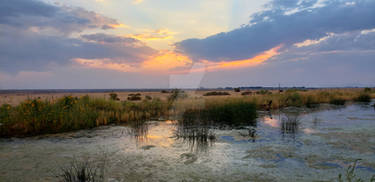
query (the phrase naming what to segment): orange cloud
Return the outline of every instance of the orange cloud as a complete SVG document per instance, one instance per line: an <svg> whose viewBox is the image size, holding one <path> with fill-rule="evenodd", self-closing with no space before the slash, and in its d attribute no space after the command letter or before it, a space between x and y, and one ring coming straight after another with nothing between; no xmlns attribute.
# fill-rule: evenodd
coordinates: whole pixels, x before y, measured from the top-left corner
<svg viewBox="0 0 375 182"><path fill-rule="evenodd" d="M274 56L279 54L278 50L282 47L282 44L271 49L261 53L253 57L248 59L238 60L231 60L227 61L217 62L206 60L202 60L203 63L206 64L206 67L193 70L190 70L190 72L209 71L219 70L224 69L231 69L247 67L256 66L260 64L273 57Z"/></svg>
<svg viewBox="0 0 375 182"><path fill-rule="evenodd" d="M191 65L193 61L187 56L175 52L169 51L161 51L160 53L156 55L151 57L143 62L142 65L142 69L156 71L165 71L172 70L176 68L186 67L187 66Z"/></svg>
<svg viewBox="0 0 375 182"><path fill-rule="evenodd" d="M173 38L173 34L174 36L175 32L170 31L167 29L160 29L156 30L148 30L144 32L146 33L137 34L127 35L130 37L140 40L147 40L145 41L152 40L163 40Z"/></svg>
<svg viewBox="0 0 375 182"><path fill-rule="evenodd" d="M130 65L130 64L117 61L109 59L87 59L79 58L73 59L73 63L74 62L81 66L90 68L101 69L105 69L118 71L123 72L148 72L146 71L159 72L168 73L168 71L178 68L184 68L192 64L192 60L188 57L184 55L170 51L160 51L157 55L151 56L144 61L139 64Z"/></svg>
<svg viewBox="0 0 375 182"><path fill-rule="evenodd" d="M102 69L106 69L124 72L134 72L138 70L136 68L124 63L118 63L113 61L109 59L87 59L77 58L72 60L76 63L77 63L82 66L90 68Z"/></svg>
<svg viewBox="0 0 375 182"><path fill-rule="evenodd" d="M123 24L108 24L109 27L114 28L130 28L130 26Z"/></svg>
<svg viewBox="0 0 375 182"><path fill-rule="evenodd" d="M190 72L213 71L223 69L230 69L246 67L252 66L256 66L276 55L279 54L278 51L282 46L281 45L259 54L253 57L248 59L227 61L217 62L206 60L200 60L206 66L197 68L190 68L193 62L189 57L180 53L165 50L147 58L140 63L131 65L127 63L122 63L122 62L109 59L87 59L77 58L72 60L81 66L92 68L101 69L106 69L124 72L157 72L169 74L178 74Z"/></svg>

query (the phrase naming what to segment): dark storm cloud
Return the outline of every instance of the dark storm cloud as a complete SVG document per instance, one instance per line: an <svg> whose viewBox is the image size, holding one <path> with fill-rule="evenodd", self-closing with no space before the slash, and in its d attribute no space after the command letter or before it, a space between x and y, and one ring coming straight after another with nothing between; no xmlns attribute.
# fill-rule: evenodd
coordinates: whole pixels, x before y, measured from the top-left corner
<svg viewBox="0 0 375 182"><path fill-rule="evenodd" d="M370 29L375 27L375 1L369 0L359 0L354 2L341 0L325 1L324 5L317 4L317 1L299 1L295 0L281 1L276 0L267 6L271 9L253 15L252 19L249 25L225 33L221 33L202 39L188 39L176 44L176 50L187 54L195 59L205 59L217 61L222 60L245 59L282 44L286 47L293 45L294 43L301 42L307 39L318 39L327 35L327 33L340 33L366 29Z"/></svg>

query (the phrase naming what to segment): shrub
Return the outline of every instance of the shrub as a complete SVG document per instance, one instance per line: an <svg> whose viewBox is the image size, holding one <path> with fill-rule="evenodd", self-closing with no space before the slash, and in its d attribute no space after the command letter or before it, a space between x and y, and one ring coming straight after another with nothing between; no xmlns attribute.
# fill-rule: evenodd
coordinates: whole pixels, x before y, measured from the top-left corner
<svg viewBox="0 0 375 182"><path fill-rule="evenodd" d="M371 100L371 96L369 94L365 93L361 93L359 96L354 99L354 101L361 102L370 102Z"/></svg>
<svg viewBox="0 0 375 182"><path fill-rule="evenodd" d="M145 96L146 100L152 100L152 97L148 95Z"/></svg>
<svg viewBox="0 0 375 182"><path fill-rule="evenodd" d="M116 101L120 100L118 97L117 93L110 93L109 96L110 94L110 99Z"/></svg>
<svg viewBox="0 0 375 182"><path fill-rule="evenodd" d="M218 96L227 95L231 95L227 92L213 91L212 92L208 92L203 95L204 96Z"/></svg>
<svg viewBox="0 0 375 182"><path fill-rule="evenodd" d="M169 91L167 90L161 90L161 93L169 93Z"/></svg>
<svg viewBox="0 0 375 182"><path fill-rule="evenodd" d="M236 88L234 88L234 92L240 92L240 90L241 92L240 87Z"/></svg>
<svg viewBox="0 0 375 182"><path fill-rule="evenodd" d="M135 93L137 94L129 94L127 99L131 101L135 101L142 100L141 95L140 93Z"/></svg>

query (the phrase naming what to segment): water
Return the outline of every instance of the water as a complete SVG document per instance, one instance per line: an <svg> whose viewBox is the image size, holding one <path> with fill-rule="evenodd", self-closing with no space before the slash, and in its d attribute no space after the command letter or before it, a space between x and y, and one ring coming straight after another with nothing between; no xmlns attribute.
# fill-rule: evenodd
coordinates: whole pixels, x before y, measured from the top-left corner
<svg viewBox="0 0 375 182"><path fill-rule="evenodd" d="M58 173L61 166L68 165L72 159L97 161L106 160L105 175L106 181L331 181L336 179L339 173L344 173L347 167L357 159L362 159L356 171L358 176L368 179L375 173L375 109L369 105L356 104L345 107L337 107L326 105L316 109L306 109L290 108L277 112L271 113L265 112L259 113L258 121L247 126L227 127L221 127L206 125L197 127L182 125L175 121L158 122L154 121L144 124L134 124L130 126L109 126L69 133L20 139L0 139L0 181L57 181L54 175Z"/></svg>

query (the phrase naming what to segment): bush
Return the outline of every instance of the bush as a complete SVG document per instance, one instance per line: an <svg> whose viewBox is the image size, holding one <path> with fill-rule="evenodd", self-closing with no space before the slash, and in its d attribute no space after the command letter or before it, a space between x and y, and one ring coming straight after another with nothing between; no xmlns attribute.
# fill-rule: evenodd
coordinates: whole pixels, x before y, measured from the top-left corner
<svg viewBox="0 0 375 182"><path fill-rule="evenodd" d="M145 96L146 100L152 100L152 97L148 95Z"/></svg>
<svg viewBox="0 0 375 182"><path fill-rule="evenodd" d="M137 94L129 94L127 99L131 101L135 101L142 100L141 95L140 93L135 93Z"/></svg>
<svg viewBox="0 0 375 182"><path fill-rule="evenodd" d="M370 95L366 93L363 93L361 94L357 97L354 99L354 101L359 102L370 102L371 100L371 96Z"/></svg>
<svg viewBox="0 0 375 182"><path fill-rule="evenodd" d="M240 92L241 91L239 87L238 88L234 88L234 92Z"/></svg>
<svg viewBox="0 0 375 182"><path fill-rule="evenodd" d="M110 99L116 101L120 100L118 97L117 93L110 93L109 96L110 94Z"/></svg>
<svg viewBox="0 0 375 182"><path fill-rule="evenodd" d="M208 92L203 95L204 96L218 96L227 95L231 95L227 92L223 92L213 91L212 92Z"/></svg>
<svg viewBox="0 0 375 182"><path fill-rule="evenodd" d="M167 90L161 90L161 93L171 93Z"/></svg>

